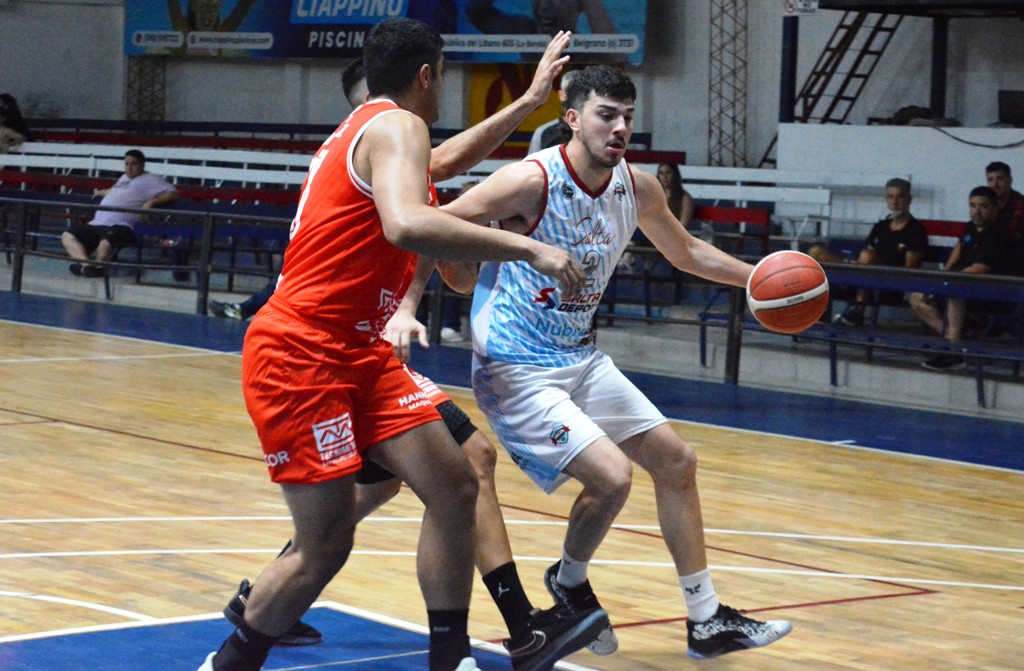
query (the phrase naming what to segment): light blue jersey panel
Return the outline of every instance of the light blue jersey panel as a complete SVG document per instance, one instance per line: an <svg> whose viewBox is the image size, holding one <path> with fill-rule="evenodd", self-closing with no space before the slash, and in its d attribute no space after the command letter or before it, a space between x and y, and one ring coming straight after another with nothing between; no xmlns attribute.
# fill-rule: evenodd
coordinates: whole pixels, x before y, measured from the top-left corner
<svg viewBox="0 0 1024 671"><path fill-rule="evenodd" d="M531 155L528 159L539 163L547 175L547 207L530 237L566 250L576 258L587 275L585 288L577 295L565 295L552 279L537 272L524 262L487 263L482 267L474 294L471 318L475 352L487 359L554 367L576 364L594 349L591 324L603 293L637 225L637 209L634 184L625 160L613 169L610 181L597 193L591 193L575 178L561 147L553 147Z"/></svg>

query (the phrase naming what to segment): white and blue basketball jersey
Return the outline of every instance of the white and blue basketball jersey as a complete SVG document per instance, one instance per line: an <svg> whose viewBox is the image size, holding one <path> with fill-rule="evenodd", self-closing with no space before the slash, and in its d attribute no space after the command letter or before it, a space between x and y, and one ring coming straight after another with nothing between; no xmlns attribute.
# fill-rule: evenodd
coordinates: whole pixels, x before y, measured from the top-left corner
<svg viewBox="0 0 1024 671"><path fill-rule="evenodd" d="M637 206L633 178L624 159L615 167L608 182L596 193L591 192L576 178L561 145L534 153L526 159L540 164L547 177L547 200L545 210L528 235L537 240L565 250L574 256L588 276L584 288L577 295L565 295L552 279L537 272L525 262L486 263L482 266L474 293L471 319L475 353L488 359L550 367L566 366L581 362L593 349L592 320L604 291L637 225Z"/></svg>

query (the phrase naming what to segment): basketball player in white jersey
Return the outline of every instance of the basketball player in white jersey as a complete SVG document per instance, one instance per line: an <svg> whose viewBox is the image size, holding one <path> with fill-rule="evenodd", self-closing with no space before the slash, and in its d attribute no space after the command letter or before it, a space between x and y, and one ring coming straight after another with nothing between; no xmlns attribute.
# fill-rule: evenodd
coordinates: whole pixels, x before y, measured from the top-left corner
<svg viewBox="0 0 1024 671"><path fill-rule="evenodd" d="M504 167L444 209L455 215L481 224L493 221L570 252L589 276L582 291L567 294L522 262L483 263L475 291L471 319L474 344L473 385L478 404L503 445L523 471L549 494L571 476L584 485L571 510L561 560L548 569L543 580L556 600L580 609L598 605L587 576L588 564L629 495L633 462L648 471L653 479L661 530L676 567L688 612L689 656L702 659L771 643L792 630L788 621L758 622L718 602L707 565L694 449L678 437L659 410L594 345L590 326L604 289L637 226L675 267L715 282L744 287L753 267L690 235L668 208L663 189L653 175L631 169L624 158L632 130L636 89L627 75L609 66L592 66L578 72L569 87L566 121L574 133L569 143L537 152L522 162ZM610 627L590 649L608 655L618 647Z"/></svg>

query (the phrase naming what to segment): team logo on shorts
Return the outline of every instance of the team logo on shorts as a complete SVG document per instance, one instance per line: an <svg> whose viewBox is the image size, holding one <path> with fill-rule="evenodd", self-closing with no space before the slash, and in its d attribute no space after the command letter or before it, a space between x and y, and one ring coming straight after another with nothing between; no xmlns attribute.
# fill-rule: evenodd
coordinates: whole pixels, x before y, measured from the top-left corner
<svg viewBox="0 0 1024 671"><path fill-rule="evenodd" d="M568 200L572 200L575 195L575 190L572 186L567 183L563 183L560 188L560 192L563 197Z"/></svg>
<svg viewBox="0 0 1024 671"><path fill-rule="evenodd" d="M562 445L567 444L569 436L570 428L564 425L559 425L550 432L549 437L553 445Z"/></svg>
<svg viewBox="0 0 1024 671"><path fill-rule="evenodd" d="M353 456L357 453L353 430L352 422L349 412L339 417L315 424L312 428L323 465L331 465Z"/></svg>

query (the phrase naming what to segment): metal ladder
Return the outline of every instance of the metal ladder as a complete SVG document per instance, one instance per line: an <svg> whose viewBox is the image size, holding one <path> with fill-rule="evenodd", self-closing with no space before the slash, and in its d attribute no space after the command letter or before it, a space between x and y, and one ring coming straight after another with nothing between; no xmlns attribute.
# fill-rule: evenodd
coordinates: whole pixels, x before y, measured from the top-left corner
<svg viewBox="0 0 1024 671"><path fill-rule="evenodd" d="M844 14L795 100L794 120L803 123L826 123L841 124L845 122L864 87L903 19L903 15L848 11ZM760 163L761 167L775 166L774 155L778 134L773 138Z"/></svg>

